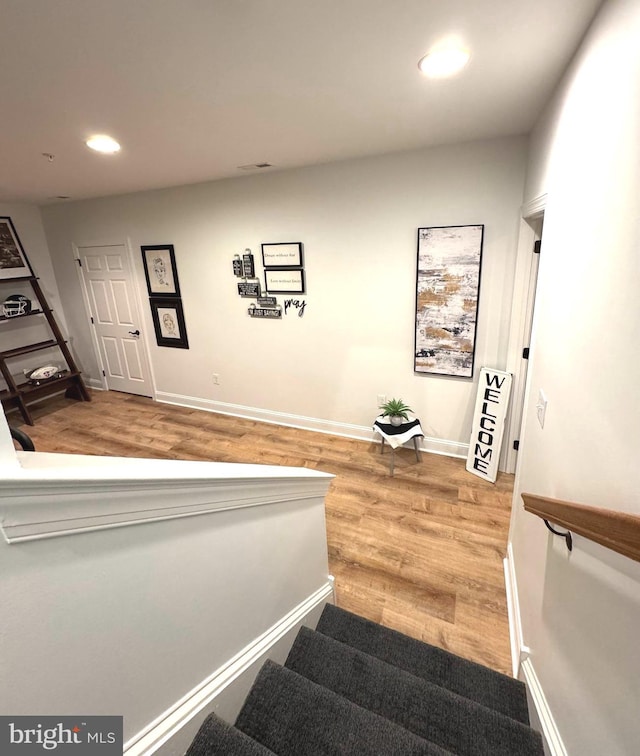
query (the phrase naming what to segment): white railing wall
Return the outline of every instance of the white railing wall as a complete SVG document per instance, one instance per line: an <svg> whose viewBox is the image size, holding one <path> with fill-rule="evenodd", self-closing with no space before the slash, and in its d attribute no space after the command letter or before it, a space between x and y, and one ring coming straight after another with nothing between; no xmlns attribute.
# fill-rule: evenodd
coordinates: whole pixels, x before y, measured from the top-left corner
<svg viewBox="0 0 640 756"><path fill-rule="evenodd" d="M267 466L89 457L16 452L17 465L4 465L0 489L0 584L2 600L0 711L16 714L123 714L126 753L182 753L199 723L210 709L231 720L263 657L282 658L295 629L302 623L313 624L332 592L327 563L324 500L332 476L313 471Z"/></svg>

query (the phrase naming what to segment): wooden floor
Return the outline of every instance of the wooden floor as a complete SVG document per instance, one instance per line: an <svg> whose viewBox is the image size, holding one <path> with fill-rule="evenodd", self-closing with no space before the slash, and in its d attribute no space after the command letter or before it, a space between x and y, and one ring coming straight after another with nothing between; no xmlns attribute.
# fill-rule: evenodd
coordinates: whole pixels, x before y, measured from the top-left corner
<svg viewBox="0 0 640 756"><path fill-rule="evenodd" d="M505 673L511 670L503 563L506 548L513 476L501 474L494 486L465 471L465 461L426 453L419 464L411 445L396 452L395 476L390 478L388 453L381 456L379 443L364 442L157 403L149 399L115 392L93 392L91 403L54 398L34 407L35 426L19 426L32 437L38 451L305 466L335 474L326 502L330 571L336 577L337 603L344 608ZM19 416L11 413L9 422L18 425Z"/></svg>

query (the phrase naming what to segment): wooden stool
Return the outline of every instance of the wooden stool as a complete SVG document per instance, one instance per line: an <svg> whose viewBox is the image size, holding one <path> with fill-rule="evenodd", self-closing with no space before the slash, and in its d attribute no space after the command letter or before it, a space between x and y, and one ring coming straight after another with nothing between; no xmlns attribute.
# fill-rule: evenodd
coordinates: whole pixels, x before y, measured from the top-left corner
<svg viewBox="0 0 640 756"><path fill-rule="evenodd" d="M380 416L374 421L373 430L381 436L381 454L384 453L384 448L385 440L391 448L390 469L390 475L394 476L394 450L410 440L414 440L413 441L417 462L421 461L420 451L418 443L418 437L425 437L418 419L404 421L401 425L397 426L385 421L384 416Z"/></svg>

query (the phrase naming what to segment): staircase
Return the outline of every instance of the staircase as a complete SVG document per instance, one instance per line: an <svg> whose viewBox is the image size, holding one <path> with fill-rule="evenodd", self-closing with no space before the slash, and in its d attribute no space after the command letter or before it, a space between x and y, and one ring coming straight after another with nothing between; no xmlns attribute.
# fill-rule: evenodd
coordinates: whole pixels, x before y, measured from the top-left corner
<svg viewBox="0 0 640 756"><path fill-rule="evenodd" d="M529 727L525 688L521 682L327 604L315 632L302 626L283 667L269 660L263 665L233 727L211 714L202 725L185 756L317 756L342 754L349 756L457 755L462 756L543 756L541 735Z"/></svg>

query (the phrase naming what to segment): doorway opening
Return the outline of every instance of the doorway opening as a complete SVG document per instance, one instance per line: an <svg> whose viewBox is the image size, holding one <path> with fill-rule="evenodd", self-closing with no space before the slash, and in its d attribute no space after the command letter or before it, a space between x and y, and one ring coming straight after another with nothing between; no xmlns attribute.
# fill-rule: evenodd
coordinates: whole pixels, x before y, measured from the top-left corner
<svg viewBox="0 0 640 756"><path fill-rule="evenodd" d="M521 221L514 286L514 297L512 310L509 355L507 370L513 374L512 398L506 424L506 443L502 450L501 469L509 473L515 473L519 443L522 426L528 369L529 356L537 287L539 261L541 253L546 195L524 207Z"/></svg>

